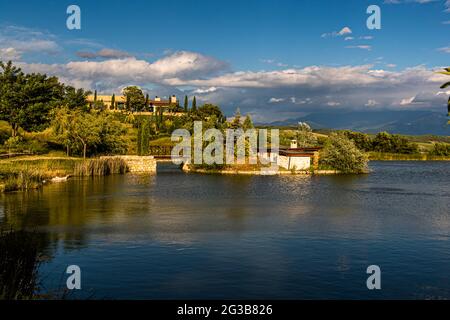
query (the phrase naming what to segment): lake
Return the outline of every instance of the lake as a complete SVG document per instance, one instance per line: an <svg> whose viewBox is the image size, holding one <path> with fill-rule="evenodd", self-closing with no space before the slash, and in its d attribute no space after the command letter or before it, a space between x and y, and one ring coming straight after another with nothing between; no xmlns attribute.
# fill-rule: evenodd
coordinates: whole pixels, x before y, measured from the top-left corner
<svg viewBox="0 0 450 320"><path fill-rule="evenodd" d="M231 176L186 174L164 165L155 176L119 175L93 179L72 179L67 182L50 184L37 191L0 195L0 226L37 230L43 240L43 249L47 257L39 270L42 292L51 292L65 286L65 267L74 264L80 266L82 274L82 290L70 294L70 298L184 299L193 298L276 299L396 299L450 298L450 162L370 162L372 174L343 176ZM381 290L367 290L367 267L374 264L381 268Z"/></svg>

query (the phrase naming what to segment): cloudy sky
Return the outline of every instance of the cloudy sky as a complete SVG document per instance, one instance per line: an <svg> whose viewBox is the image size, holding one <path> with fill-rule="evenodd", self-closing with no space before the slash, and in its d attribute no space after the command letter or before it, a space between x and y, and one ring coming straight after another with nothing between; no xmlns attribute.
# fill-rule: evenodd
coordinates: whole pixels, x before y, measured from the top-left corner
<svg viewBox="0 0 450 320"><path fill-rule="evenodd" d="M338 1L334 0L300 1L229 0L99 1L17 1L0 2L0 60L12 60L29 72L42 72L58 76L66 83L107 94L119 94L123 87L134 84L140 86L151 95L165 96L170 94L196 96L199 101L219 104L230 116L238 106L245 113L251 113L256 121L274 121L301 116L313 112L331 110L434 110L444 112L447 97L450 93L438 89L445 77L434 72L450 63L450 0L394 0L376 1L354 0ZM71 4L77 4L81 9L81 30L68 30L66 26L66 9ZM372 3L381 7L381 30L369 30L366 25L367 16L366 9Z"/></svg>

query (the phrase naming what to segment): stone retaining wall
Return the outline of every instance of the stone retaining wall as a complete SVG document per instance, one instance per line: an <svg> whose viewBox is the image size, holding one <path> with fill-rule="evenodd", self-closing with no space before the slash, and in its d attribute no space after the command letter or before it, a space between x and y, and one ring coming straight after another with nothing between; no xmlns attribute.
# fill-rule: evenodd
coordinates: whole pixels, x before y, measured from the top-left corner
<svg viewBox="0 0 450 320"><path fill-rule="evenodd" d="M130 173L156 173L156 165L157 167L156 161L153 156L139 156L123 155L123 156L101 157L102 158L119 158L124 160L127 164L129 168Z"/></svg>

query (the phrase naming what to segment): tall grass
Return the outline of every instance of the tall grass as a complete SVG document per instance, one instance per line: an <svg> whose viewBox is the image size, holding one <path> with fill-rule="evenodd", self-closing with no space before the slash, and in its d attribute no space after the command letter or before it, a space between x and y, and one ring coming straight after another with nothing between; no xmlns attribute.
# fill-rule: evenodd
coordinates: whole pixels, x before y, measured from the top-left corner
<svg viewBox="0 0 450 320"><path fill-rule="evenodd" d="M3 190L7 192L12 191L21 190L21 191L33 189L37 189L43 182L45 178L39 171L33 170L23 170L16 173L13 173L7 176L4 182Z"/></svg>
<svg viewBox="0 0 450 320"><path fill-rule="evenodd" d="M450 160L450 156L440 156L422 153L410 154L383 153L381 152L368 152L369 160L396 160L400 161L413 160L431 161L432 160Z"/></svg>
<svg viewBox="0 0 450 320"><path fill-rule="evenodd" d="M37 288L37 275L39 263L39 240L36 234L24 231L11 231L7 232L0 230L0 300L32 299Z"/></svg>
<svg viewBox="0 0 450 320"><path fill-rule="evenodd" d="M104 176L114 174L125 174L128 170L128 166L125 160L120 158L110 157L111 158L93 159L88 160L75 164L74 174L77 176Z"/></svg>

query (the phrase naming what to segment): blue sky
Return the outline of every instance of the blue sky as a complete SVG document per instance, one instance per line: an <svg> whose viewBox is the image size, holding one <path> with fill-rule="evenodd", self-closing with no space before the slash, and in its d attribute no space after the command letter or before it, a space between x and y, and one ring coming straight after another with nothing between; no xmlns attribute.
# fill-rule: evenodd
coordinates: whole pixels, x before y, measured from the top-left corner
<svg viewBox="0 0 450 320"><path fill-rule="evenodd" d="M228 113L238 107L261 118L280 119L328 108L340 109L440 109L446 95L438 89L441 78L432 72L450 62L450 1L410 0L366 1L362 0L330 1L258 1L254 0L236 1L174 1L21 1L0 2L0 60L12 59L28 71L38 71L57 75L70 84L106 92L117 91L127 85L136 83L151 94L165 95L170 93L196 95L200 101L222 104ZM82 30L67 30L66 25L66 8L71 4L77 4L81 9ZM366 9L372 3L381 7L382 30L368 30L366 26Z"/></svg>

